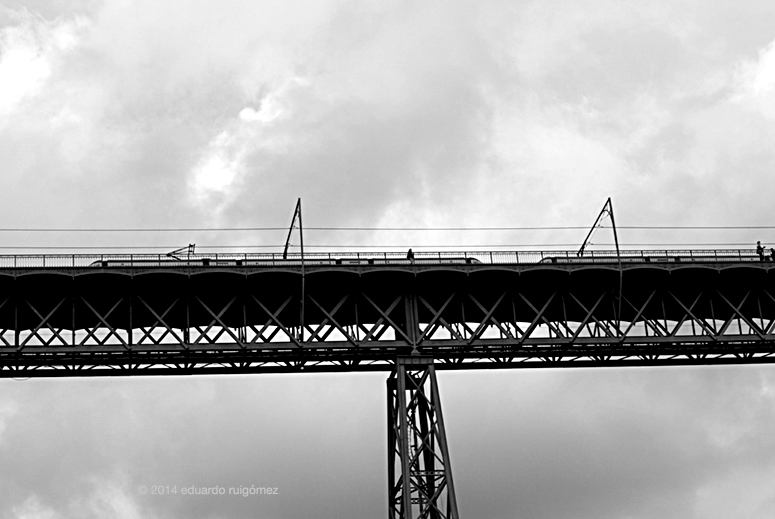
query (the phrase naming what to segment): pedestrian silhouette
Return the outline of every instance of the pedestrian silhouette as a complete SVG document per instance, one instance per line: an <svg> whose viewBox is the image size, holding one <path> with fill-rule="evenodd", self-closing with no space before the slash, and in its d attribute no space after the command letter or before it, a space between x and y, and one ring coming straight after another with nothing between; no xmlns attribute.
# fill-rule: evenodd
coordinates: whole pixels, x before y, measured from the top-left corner
<svg viewBox="0 0 775 519"><path fill-rule="evenodd" d="M414 254L411 248L410 248L407 253L407 259L413 262L414 260Z"/></svg>
<svg viewBox="0 0 775 519"><path fill-rule="evenodd" d="M765 249L762 245L760 241L757 241L756 251L758 256L760 257L760 261L765 261L764 253Z"/></svg>

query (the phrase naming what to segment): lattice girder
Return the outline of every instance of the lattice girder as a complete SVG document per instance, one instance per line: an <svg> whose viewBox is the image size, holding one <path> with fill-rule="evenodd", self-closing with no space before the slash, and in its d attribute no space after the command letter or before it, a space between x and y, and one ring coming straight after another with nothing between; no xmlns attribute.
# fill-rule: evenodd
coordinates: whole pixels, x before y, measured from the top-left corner
<svg viewBox="0 0 775 519"><path fill-rule="evenodd" d="M775 272L767 266L748 264L719 270L689 266L683 271L653 267L623 271L610 268L537 267L523 271L479 266L441 270L370 268L327 270L307 274L303 305L299 270L241 269L210 271L130 271L130 276L99 270L57 275L45 269L11 277L0 268L0 377L7 370L34 370L34 376L57 376L50 372L80 367L84 374L140 362L146 370L206 372L316 370L321 371L390 370L396 356L418 354L436 357L439 369L536 366L775 362Z"/></svg>

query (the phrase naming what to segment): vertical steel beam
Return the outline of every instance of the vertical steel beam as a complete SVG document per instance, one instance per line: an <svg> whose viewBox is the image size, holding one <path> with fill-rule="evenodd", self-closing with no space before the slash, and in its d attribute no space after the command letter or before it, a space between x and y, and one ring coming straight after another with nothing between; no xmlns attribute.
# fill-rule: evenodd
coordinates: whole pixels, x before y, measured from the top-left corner
<svg viewBox="0 0 775 519"><path fill-rule="evenodd" d="M131 281L129 285L128 302L128 339L129 349L131 350L134 343L133 337L134 335L133 312L134 290L134 276L132 276Z"/></svg>
<svg viewBox="0 0 775 519"><path fill-rule="evenodd" d="M459 519L453 482L446 436L433 359L424 357L397 358L396 367L388 380L388 455L389 519Z"/></svg>
<svg viewBox="0 0 775 519"><path fill-rule="evenodd" d="M190 280L191 278L189 273L189 282L187 285L185 293L185 307L186 317L185 328L183 331L183 338L185 348L190 348L192 344L191 335L190 337L191 327L190 309L191 295ZM167 327L171 330L173 328Z"/></svg>
<svg viewBox="0 0 775 519"><path fill-rule="evenodd" d="M71 286L71 293L70 297L71 301L71 317L72 321L71 338L71 342L70 346L76 346L76 305L75 282Z"/></svg>
<svg viewBox="0 0 775 519"><path fill-rule="evenodd" d="M19 293L16 275L14 277L13 290L12 294L14 306L14 346L18 352L20 348L20 333L18 309Z"/></svg>
<svg viewBox="0 0 775 519"><path fill-rule="evenodd" d="M401 487L396 487L396 481L395 477L396 473L395 466L396 455L399 454L397 450L397 437L396 422L398 410L397 397L397 380L396 371L394 370L389 377L387 381L387 415L388 433L387 437L388 487L388 504L389 510L388 517L391 519L400 517L400 512L396 508L396 496Z"/></svg>
<svg viewBox="0 0 775 519"><path fill-rule="evenodd" d="M435 374L435 369L432 364L429 368L431 374L430 378L432 401L436 412L438 423L438 445L442 455L444 471L447 487L447 506L450 511L450 518L459 519L458 514L451 465L441 404L437 381Z"/></svg>
<svg viewBox="0 0 775 519"><path fill-rule="evenodd" d="M420 330L418 306L418 296L413 292L404 296L405 317L406 335L412 347L412 355L418 355L417 347L423 335L422 331Z"/></svg>
<svg viewBox="0 0 775 519"><path fill-rule="evenodd" d="M409 438L409 420L407 415L406 384L406 370L403 364L397 365L397 385L398 423L399 461L401 468L401 492L399 496L401 500L402 519L407 519L411 517L411 498L410 461Z"/></svg>

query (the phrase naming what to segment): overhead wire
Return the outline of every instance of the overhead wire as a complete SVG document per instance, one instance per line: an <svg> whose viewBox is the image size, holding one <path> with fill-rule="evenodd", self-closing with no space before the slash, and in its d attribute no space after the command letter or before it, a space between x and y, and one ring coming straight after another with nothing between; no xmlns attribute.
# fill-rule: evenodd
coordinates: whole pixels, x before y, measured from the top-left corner
<svg viewBox="0 0 775 519"><path fill-rule="evenodd" d="M322 226L318 227L305 227L305 231L344 231L369 232L392 231L430 232L441 231L536 231L559 230L588 230L589 226L529 226L457 227L357 227L335 226ZM0 228L0 232L82 232L86 233L97 232L135 232L139 233L148 232L248 232L271 231L287 231L288 227L268 227L212 227L170 228L28 228ZM616 227L623 230L770 230L775 229L775 225L713 226L625 226ZM600 226L606 230L611 226Z"/></svg>
<svg viewBox="0 0 775 519"><path fill-rule="evenodd" d="M305 248L334 249L338 248L361 249L382 249L411 247L428 249L435 248L458 248L463 249L480 248L522 248L531 247L535 248L558 247L578 248L579 243L498 244L419 244L415 243L399 244L305 244ZM177 248L177 245L146 245L124 246L74 246L56 245L52 246L8 245L2 245L0 250L152 250L171 250ZM725 243L619 243L623 247L674 247L678 248L707 247L754 247L748 242L729 242ZM260 245L199 245L195 248L208 250L225 249L282 249L284 244L262 244ZM614 243L595 243L591 245L599 247L613 247ZM297 244L290 247L298 248Z"/></svg>
<svg viewBox="0 0 775 519"><path fill-rule="evenodd" d="M67 227L53 228L0 228L0 232L17 233L48 233L52 232L67 233L130 233L237 232L285 231L288 227L267 227L216 227L164 228L71 228ZM305 245L311 249L387 249L412 247L448 249L452 248L465 249L507 249L577 248L579 243L459 244L426 244L414 243L356 244L314 243ZM465 231L483 232L488 231L508 232L515 231L547 231L586 230L588 226L536 226L452 227L351 227L322 226L320 227L306 227L305 231L379 232L386 231L418 232ZM178 248L180 244L172 245L136 245L128 246L72 245L44 245L38 246L26 244L12 245L2 244L0 250L34 251L57 250L85 251L102 250L170 250ZM775 229L775 226L661 226L657 225L643 226L618 226L617 229L640 230L717 230L764 230ZM672 247L676 248L711 247L751 247L751 242L703 242L701 243L621 243L621 247ZM275 249L284 247L284 244L272 244L230 245L199 245L197 249L208 250L226 250ZM590 245L601 247L611 247L613 243L594 243ZM605 225L599 228L609 229L612 227Z"/></svg>

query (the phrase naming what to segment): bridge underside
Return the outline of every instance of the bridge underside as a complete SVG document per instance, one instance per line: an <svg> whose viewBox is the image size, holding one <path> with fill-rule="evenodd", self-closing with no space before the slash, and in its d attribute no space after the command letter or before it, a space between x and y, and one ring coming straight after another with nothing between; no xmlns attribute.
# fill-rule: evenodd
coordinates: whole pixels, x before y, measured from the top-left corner
<svg viewBox="0 0 775 519"><path fill-rule="evenodd" d="M438 267L331 267L308 271L304 279L298 269L262 268L0 269L0 377L178 374L393 370L397 357L433 357L437 369L754 363L775 362L775 277L768 264L695 264L684 267L646 265L625 267L585 265L547 266L461 265Z"/></svg>

